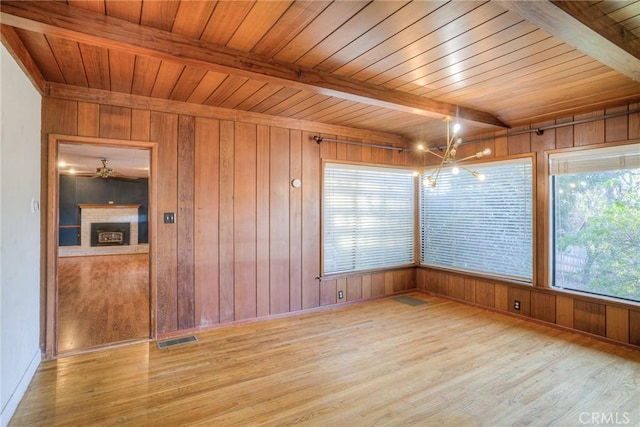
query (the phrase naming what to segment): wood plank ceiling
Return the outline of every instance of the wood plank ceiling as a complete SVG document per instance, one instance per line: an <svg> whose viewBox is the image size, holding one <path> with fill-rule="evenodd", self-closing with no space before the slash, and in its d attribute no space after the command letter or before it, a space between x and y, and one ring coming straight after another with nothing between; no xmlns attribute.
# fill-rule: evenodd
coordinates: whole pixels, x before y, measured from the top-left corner
<svg viewBox="0 0 640 427"><path fill-rule="evenodd" d="M65 2L1 2L3 42L47 95L68 87L114 92L212 106L398 134L406 140L440 144L443 138L442 118L447 114L461 117L468 133L514 126L530 121L564 117L581 112L640 102L640 1L587 1L569 7L561 2L543 2L535 7L512 1L186 1L91 1L69 0Z"/></svg>

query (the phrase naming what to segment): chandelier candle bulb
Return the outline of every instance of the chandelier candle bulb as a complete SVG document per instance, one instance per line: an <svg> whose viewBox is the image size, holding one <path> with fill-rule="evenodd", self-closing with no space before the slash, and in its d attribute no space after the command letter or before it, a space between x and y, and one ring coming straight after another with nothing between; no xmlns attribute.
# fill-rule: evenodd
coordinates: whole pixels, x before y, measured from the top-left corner
<svg viewBox="0 0 640 427"><path fill-rule="evenodd" d="M421 144L417 145L418 150L431 154L441 159L440 163L430 175L423 181L423 185L435 188L441 170L447 166L451 166L451 174L458 175L461 168L465 170L481 181L485 180L486 176L466 168L459 163L475 158L481 158L485 156L491 155L492 151L490 147L462 159L456 159L457 149L462 143L462 138L456 136L460 129L460 123L451 124L452 118L447 115L443 120L446 124L446 145L443 156L435 152Z"/></svg>

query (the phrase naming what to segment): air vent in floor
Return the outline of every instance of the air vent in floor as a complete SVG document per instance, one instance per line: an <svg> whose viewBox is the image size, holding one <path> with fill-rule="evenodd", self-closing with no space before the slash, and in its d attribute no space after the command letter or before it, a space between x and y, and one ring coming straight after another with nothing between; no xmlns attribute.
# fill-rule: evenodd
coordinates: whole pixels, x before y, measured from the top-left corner
<svg viewBox="0 0 640 427"><path fill-rule="evenodd" d="M428 303L427 301L417 298L412 297L410 296L402 295L400 296L394 297L393 299L399 302L413 306L423 305Z"/></svg>
<svg viewBox="0 0 640 427"><path fill-rule="evenodd" d="M192 335L193 336L188 336L171 339L163 341L158 341L156 346L160 349L163 349L175 346L180 345L186 344L198 341L197 337Z"/></svg>

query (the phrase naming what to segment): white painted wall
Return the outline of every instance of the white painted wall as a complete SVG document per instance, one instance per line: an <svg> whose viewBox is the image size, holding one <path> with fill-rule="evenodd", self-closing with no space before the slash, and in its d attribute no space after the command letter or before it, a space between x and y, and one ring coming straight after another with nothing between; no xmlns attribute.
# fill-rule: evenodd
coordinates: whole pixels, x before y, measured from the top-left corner
<svg viewBox="0 0 640 427"><path fill-rule="evenodd" d="M39 345L40 287L40 213L33 209L32 200L40 201L40 159L41 97L3 45L0 54L0 281L0 426L6 426L14 412L41 360Z"/></svg>

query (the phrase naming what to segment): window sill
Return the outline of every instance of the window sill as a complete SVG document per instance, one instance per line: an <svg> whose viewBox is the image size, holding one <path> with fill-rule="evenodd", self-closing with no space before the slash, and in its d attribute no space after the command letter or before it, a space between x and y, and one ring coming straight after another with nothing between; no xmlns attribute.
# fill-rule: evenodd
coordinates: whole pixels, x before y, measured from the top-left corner
<svg viewBox="0 0 640 427"><path fill-rule="evenodd" d="M563 294L573 298L596 303L606 303L607 305L616 306L627 308L631 307L636 309L640 308L640 302L609 296L594 294L551 286L543 289L548 289L557 294Z"/></svg>
<svg viewBox="0 0 640 427"><path fill-rule="evenodd" d="M640 302L601 295L592 294L550 286L542 286L534 285L529 283L501 278L494 276L478 274L464 271L424 265L418 265L419 268L459 275L470 279L483 280L534 290L541 293L570 297L574 299L613 306L627 309L640 310Z"/></svg>
<svg viewBox="0 0 640 427"><path fill-rule="evenodd" d="M328 274L317 278L321 281L320 282L340 279L352 277L356 276L360 276L372 274L389 272L408 269L417 267L417 264L405 264L407 265L396 266L385 268L374 269L366 270L362 270L340 273Z"/></svg>
<svg viewBox="0 0 640 427"><path fill-rule="evenodd" d="M500 276L496 276L488 274L485 274L462 270L455 269L443 267L422 264L417 267L438 271L441 271L460 275L475 279L478 279L492 281L509 284L523 286L529 288L533 287L533 283L529 282L515 279L511 279Z"/></svg>

